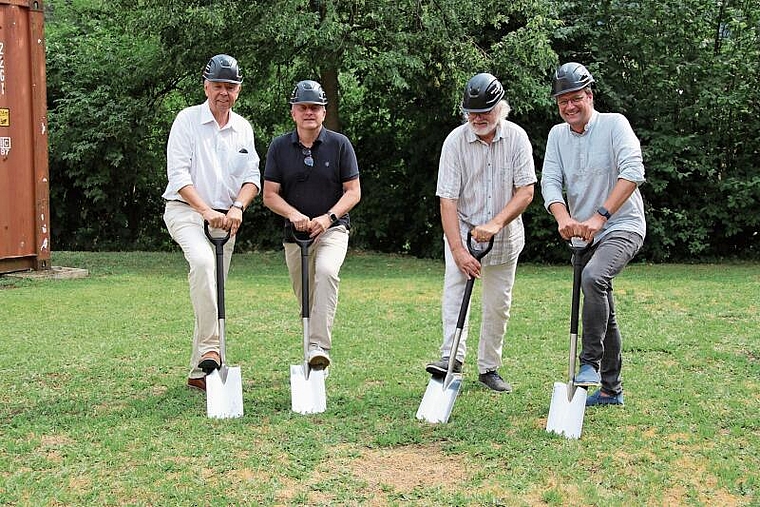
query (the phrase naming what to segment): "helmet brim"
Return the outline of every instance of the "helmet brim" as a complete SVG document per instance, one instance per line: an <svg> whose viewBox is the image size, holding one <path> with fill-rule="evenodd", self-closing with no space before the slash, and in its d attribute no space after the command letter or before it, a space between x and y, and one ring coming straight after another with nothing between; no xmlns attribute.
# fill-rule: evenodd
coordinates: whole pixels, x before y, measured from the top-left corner
<svg viewBox="0 0 760 507"><path fill-rule="evenodd" d="M462 110L466 113L486 113L491 111L495 109L498 104L498 103L492 107L488 108L462 108Z"/></svg>
<svg viewBox="0 0 760 507"><path fill-rule="evenodd" d="M234 84L241 84L242 80L221 79L217 78L218 79L214 79L206 78L207 81L212 82L218 82Z"/></svg>
<svg viewBox="0 0 760 507"><path fill-rule="evenodd" d="M552 97L555 98L561 95L574 92L581 90L583 90L591 86L591 83L573 87L569 87L569 88L557 91L552 92Z"/></svg>

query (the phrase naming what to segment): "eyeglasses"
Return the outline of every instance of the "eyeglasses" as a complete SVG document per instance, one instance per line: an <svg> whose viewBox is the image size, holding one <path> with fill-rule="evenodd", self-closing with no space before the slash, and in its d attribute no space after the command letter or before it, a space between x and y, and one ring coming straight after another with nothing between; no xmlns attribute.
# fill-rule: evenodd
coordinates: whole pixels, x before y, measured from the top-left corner
<svg viewBox="0 0 760 507"><path fill-rule="evenodd" d="M586 98L585 92L583 95L577 95L569 98L557 100L557 103L560 108L564 108L568 106L568 104L572 104L574 106L578 106L583 103Z"/></svg>
<svg viewBox="0 0 760 507"><path fill-rule="evenodd" d="M474 119L478 117L488 118L492 117L495 113L496 112L496 108L495 107L490 110L485 112L466 112L468 119Z"/></svg>
<svg viewBox="0 0 760 507"><path fill-rule="evenodd" d="M309 167L313 167L314 163L314 160L311 153L311 149L305 148L301 151L304 156L304 164Z"/></svg>

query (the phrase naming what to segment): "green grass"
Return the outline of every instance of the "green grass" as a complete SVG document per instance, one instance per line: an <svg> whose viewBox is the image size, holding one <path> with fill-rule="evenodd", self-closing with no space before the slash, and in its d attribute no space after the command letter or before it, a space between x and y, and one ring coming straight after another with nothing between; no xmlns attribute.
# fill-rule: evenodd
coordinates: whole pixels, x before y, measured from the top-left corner
<svg viewBox="0 0 760 507"><path fill-rule="evenodd" d="M553 382L565 380L571 266L519 266L502 372L515 389L511 395L494 395L477 385L474 353L467 358L464 384L447 425L427 425L414 418L428 380L422 366L436 357L440 339L441 263L433 261L351 252L343 268L339 308L334 331L333 366L327 383L328 409L321 415L303 416L290 412L289 365L300 362L301 323L280 253L236 255L226 291L228 359L243 371L245 416L235 420L208 420L203 395L184 387L193 324L183 257L177 253L53 253L53 265L88 268L90 277L76 280L24 280L0 276L0 355L3 375L0 404L0 503L7 505L594 505L760 505L760 265L632 265L615 281L618 310L624 338L625 407L588 408L581 440L570 441L544 431ZM477 283L472 302L477 309L480 295ZM479 311L472 312L473 330L479 323ZM477 333L471 333L471 351L476 350Z"/></svg>

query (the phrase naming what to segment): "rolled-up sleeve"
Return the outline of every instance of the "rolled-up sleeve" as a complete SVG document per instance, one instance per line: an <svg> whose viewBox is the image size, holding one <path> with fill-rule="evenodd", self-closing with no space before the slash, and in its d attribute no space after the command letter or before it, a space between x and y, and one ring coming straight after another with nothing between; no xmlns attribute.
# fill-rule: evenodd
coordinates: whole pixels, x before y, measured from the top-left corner
<svg viewBox="0 0 760 507"><path fill-rule="evenodd" d="M185 186L193 184L191 173L192 158L194 151L194 144L191 121L187 111L181 111L175 119L170 132L167 144L167 174L168 180L167 193L175 193Z"/></svg>
<svg viewBox="0 0 760 507"><path fill-rule="evenodd" d="M526 132L520 129L515 137L515 144L512 157L514 169L514 178L513 182L515 187L522 187L534 184L537 180L532 151L532 146Z"/></svg>
<svg viewBox="0 0 760 507"><path fill-rule="evenodd" d="M558 143L557 138L557 125L549 133L542 170L541 184L542 196L544 200L544 206L547 211L552 204L558 202L565 204L563 196L563 186L564 182Z"/></svg>
<svg viewBox="0 0 760 507"><path fill-rule="evenodd" d="M456 145L457 137L451 133L444 142L441 153L437 181L436 195L441 198L452 199L458 199L461 193L462 171L457 152Z"/></svg>
<svg viewBox="0 0 760 507"><path fill-rule="evenodd" d="M255 143L253 130L248 122L244 122L246 131L245 140L246 149L249 155L247 161L246 170L243 177L242 183L253 183L260 191L262 187L261 185L260 162L260 158L255 148Z"/></svg>
<svg viewBox="0 0 760 507"><path fill-rule="evenodd" d="M638 186L645 182L644 167L640 143L628 121L623 115L616 115L617 121L613 133L613 145L617 148L615 153L616 163L618 170L618 177L636 183Z"/></svg>

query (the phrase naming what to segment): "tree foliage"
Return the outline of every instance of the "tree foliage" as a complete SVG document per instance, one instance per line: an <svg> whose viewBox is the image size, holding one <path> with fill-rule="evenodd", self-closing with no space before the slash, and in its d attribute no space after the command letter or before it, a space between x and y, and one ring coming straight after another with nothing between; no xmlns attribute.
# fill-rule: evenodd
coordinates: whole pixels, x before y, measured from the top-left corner
<svg viewBox="0 0 760 507"><path fill-rule="evenodd" d="M548 94L551 71L560 61L577 60L587 64L598 80L597 107L626 113L644 145L648 179L644 187L650 230L644 255L653 260L757 253L759 175L752 162L758 155L758 75L758 8L753 2L715 4L702 0L673 3L605 1L561 2L534 0L469 2L464 0L400 0L393 2L326 0L199 0L139 1L49 0L47 32L52 229L55 249L152 249L173 247L161 219L165 169L165 143L173 118L180 109L204 100L199 73L211 54L230 53L240 60L246 80L236 110L252 121L262 162L271 138L292 128L286 99L297 80L318 79L329 93L328 127L345 132L354 142L360 164L363 198L353 214L353 246L423 256L441 256L441 232L435 188L440 147L448 132L460 122L459 104L464 83L474 73L488 70L501 78L513 109L512 119L529 131L539 170L548 129L560 119ZM534 260L565 260L553 220L543 209L539 192L525 216L528 241L524 257ZM248 212L238 243L239 249L274 248L279 242L279 220L257 200Z"/></svg>
<svg viewBox="0 0 760 507"><path fill-rule="evenodd" d="M760 59L760 6L755 2L727 0L712 2L689 0L677 2L601 0L568 3L563 17L570 21L559 33L558 52L565 58L587 62L598 82L597 109L623 112L627 115L643 144L648 182L642 189L647 206L648 235L644 253L653 260L758 255L757 233L760 222L760 173L753 162L760 153L760 81L757 70Z"/></svg>

